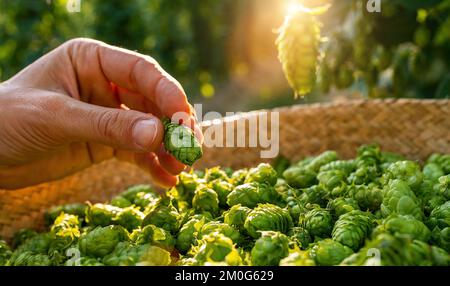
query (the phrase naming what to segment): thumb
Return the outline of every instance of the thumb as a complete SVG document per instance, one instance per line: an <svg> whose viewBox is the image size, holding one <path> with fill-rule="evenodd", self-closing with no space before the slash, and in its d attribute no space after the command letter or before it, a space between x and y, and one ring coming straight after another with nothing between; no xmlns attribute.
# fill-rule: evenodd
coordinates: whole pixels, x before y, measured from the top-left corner
<svg viewBox="0 0 450 286"><path fill-rule="evenodd" d="M164 129L160 120L156 117L152 115L132 110L124 110L116 108L108 108L94 105L74 100L70 105L69 110L62 115L63 119L60 121L63 128L63 134L65 134L72 140L77 141L101 143L112 147L140 152L149 152L157 150L161 144L163 139Z"/></svg>

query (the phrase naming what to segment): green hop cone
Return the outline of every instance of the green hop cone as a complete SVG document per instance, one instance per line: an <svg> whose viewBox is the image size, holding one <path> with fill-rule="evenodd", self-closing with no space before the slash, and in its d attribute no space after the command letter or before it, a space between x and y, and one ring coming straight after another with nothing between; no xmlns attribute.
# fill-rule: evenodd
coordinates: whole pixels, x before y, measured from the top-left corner
<svg viewBox="0 0 450 286"><path fill-rule="evenodd" d="M170 251L174 248L176 241L174 237L167 231L161 228L157 227L153 225L148 225L141 229L136 229L130 234L130 238L133 243L140 245L150 243L157 246Z"/></svg>
<svg viewBox="0 0 450 286"><path fill-rule="evenodd" d="M34 254L33 252L29 251L24 251L26 252L22 252L11 262L7 265L16 266L52 266L53 264L52 260L51 259L48 255L44 254Z"/></svg>
<svg viewBox="0 0 450 286"><path fill-rule="evenodd" d="M118 213L122 212L122 209L111 205L96 203L98 204L91 205L87 208L86 213L86 221L89 225L96 226L107 226L112 224L116 217Z"/></svg>
<svg viewBox="0 0 450 286"><path fill-rule="evenodd" d="M114 225L103 227L98 227L89 232L81 237L79 241L79 248L82 254L93 257L103 257L113 251L118 243L129 240L128 233L123 227Z"/></svg>
<svg viewBox="0 0 450 286"><path fill-rule="evenodd" d="M204 265L209 262L215 263L218 262L224 262L228 265L240 265L242 262L241 258L231 239L222 234L218 232L214 232L204 236L198 243L198 246L193 247L190 253L194 258L194 265Z"/></svg>
<svg viewBox="0 0 450 286"><path fill-rule="evenodd" d="M251 209L246 207L239 204L233 206L223 214L224 220L225 223L235 227L239 230L242 231L244 228L244 224L246 219L252 210Z"/></svg>
<svg viewBox="0 0 450 286"><path fill-rule="evenodd" d="M354 199L350 198L349 198L340 197L335 199L328 202L327 209L329 209L331 214L332 214L333 218L337 220L341 215L348 213L354 210L359 210L359 207L357 203Z"/></svg>
<svg viewBox="0 0 450 286"><path fill-rule="evenodd" d="M45 233L41 234L38 234L30 238L25 241L18 247L14 251L12 255L6 265L24 265L22 266L31 265L49 265L53 264L48 254L49 250L54 239L54 235L51 233ZM29 260L31 264L27 264ZM45 264L39 264L40 262ZM35 262L38 264L33 264Z"/></svg>
<svg viewBox="0 0 450 286"><path fill-rule="evenodd" d="M263 203L276 201L279 197L279 195L276 191L274 187L265 184L251 183L247 183L242 185L237 186L227 197L227 205L231 206L239 204L251 208L255 207L259 203Z"/></svg>
<svg viewBox="0 0 450 286"><path fill-rule="evenodd" d="M334 171L340 171L344 173L346 177L347 176L354 171L356 167L356 163L355 160L336 160L338 161L333 161L320 167L319 172Z"/></svg>
<svg viewBox="0 0 450 286"><path fill-rule="evenodd" d="M423 180L423 175L420 166L416 163L412 161L397 161L399 162L392 163L382 177L382 181L384 184L388 184L390 180L396 179L401 180L407 183L410 188L415 191L419 188Z"/></svg>
<svg viewBox="0 0 450 286"><path fill-rule="evenodd" d="M434 163L440 166L444 172L446 174L450 174L450 154L433 154L428 158L427 163Z"/></svg>
<svg viewBox="0 0 450 286"><path fill-rule="evenodd" d="M141 227L145 227L147 225L152 224L158 227L160 227L174 234L179 230L180 219L180 215L176 209L170 204L166 205L163 200L159 202L159 203L149 208L144 212L146 215L142 222Z"/></svg>
<svg viewBox="0 0 450 286"><path fill-rule="evenodd" d="M334 226L332 233L332 239L350 248L354 251L356 251L363 245L365 240L369 235L373 228L373 222L370 213L366 213L358 210L354 210L339 217Z"/></svg>
<svg viewBox="0 0 450 286"><path fill-rule="evenodd" d="M448 200L450 200L450 175L445 175L447 176L441 176L439 179L440 194L445 198Z"/></svg>
<svg viewBox="0 0 450 286"><path fill-rule="evenodd" d="M283 258L280 262L279 266L314 266L316 265L313 259L311 259L308 252L304 251L301 252L299 251L296 252L293 252L289 254L290 255L285 258Z"/></svg>
<svg viewBox="0 0 450 286"><path fill-rule="evenodd" d="M374 235L384 232L390 233L396 235L402 235L407 236L413 239L421 240L425 242L429 241L431 236L431 232L424 223L418 220L411 216L397 216L399 215L386 218L383 223L377 227L374 231Z"/></svg>
<svg viewBox="0 0 450 286"><path fill-rule="evenodd" d="M108 266L168 266L171 262L170 253L163 249L153 245L149 244L138 245L134 245L128 242L119 242L113 252L103 258L103 263Z"/></svg>
<svg viewBox="0 0 450 286"><path fill-rule="evenodd" d="M128 231L132 231L132 230L137 228L141 225L143 218L144 220L145 215L136 208L132 206L131 206L121 210L114 219L115 223L122 226L128 230Z"/></svg>
<svg viewBox="0 0 450 286"><path fill-rule="evenodd" d="M189 128L185 126L172 123L169 119L165 118L162 120L164 127L165 134L164 137L164 145L166 150L176 158L176 159L184 164L191 166L199 159L201 158L203 154L201 145L195 136L193 131Z"/></svg>
<svg viewBox="0 0 450 286"><path fill-rule="evenodd" d="M152 186L145 184L142 184L138 185L132 186L128 188L123 192L120 195L129 201L134 203L137 198L139 194L143 193L148 194L153 194L155 198L159 198L160 197L152 187Z"/></svg>
<svg viewBox="0 0 450 286"><path fill-rule="evenodd" d="M1 240L0 241L0 266L5 266L9 260L12 255L12 252L10 248L5 241Z"/></svg>
<svg viewBox="0 0 450 286"><path fill-rule="evenodd" d="M358 185L353 188L350 194L353 198L359 205L360 209L364 210L377 211L380 207L383 200L383 193L381 189L377 186L373 184L367 185Z"/></svg>
<svg viewBox="0 0 450 286"><path fill-rule="evenodd" d="M293 223L288 211L279 207L275 205L269 204L260 204L249 213L245 221L244 226L245 230L251 237L256 238L260 237L260 231L278 231L282 233L287 233L293 227Z"/></svg>
<svg viewBox="0 0 450 286"><path fill-rule="evenodd" d="M297 11L286 17L285 21L280 30L276 43L278 50L278 56L281 63L286 77L290 85L293 89L295 93L295 97L303 96L311 91L316 79L316 68L319 54L320 32L320 25L314 15L308 11L302 9Z"/></svg>
<svg viewBox="0 0 450 286"><path fill-rule="evenodd" d="M435 163L427 163L423 168L422 172L423 172L424 179L427 179L431 181L438 181L438 180L440 177L445 175L443 170L440 165L439 165Z"/></svg>
<svg viewBox="0 0 450 286"><path fill-rule="evenodd" d="M80 229L80 223L77 216L69 214L61 213L55 220L50 230L55 236L62 238L67 239L69 243L79 238L81 234Z"/></svg>
<svg viewBox="0 0 450 286"><path fill-rule="evenodd" d="M250 183L254 182L262 184L266 184L270 186L274 186L276 184L277 180L277 173L274 168L270 165L266 163L262 163L257 166L258 167L252 168L250 169L247 174L245 181L245 183Z"/></svg>
<svg viewBox="0 0 450 286"><path fill-rule="evenodd" d="M200 186L195 192L192 202L192 205L195 210L200 213L205 212L209 212L213 215L217 215L219 210L219 200L218 195L215 191L211 189L206 186Z"/></svg>
<svg viewBox="0 0 450 286"><path fill-rule="evenodd" d="M176 246L179 251L184 254L190 250L191 246L195 244L199 232L202 227L209 219L201 215L194 215L183 225L178 233L176 242Z"/></svg>
<svg viewBox="0 0 450 286"><path fill-rule="evenodd" d="M227 181L229 179L228 175L225 171L225 170L218 166L212 168L206 169L204 179L207 181L205 182L209 182L220 179L221 180Z"/></svg>
<svg viewBox="0 0 450 286"><path fill-rule="evenodd" d="M279 232L271 231L262 231L261 236L256 242L254 246L251 251L251 264L254 266L277 266L283 258L287 257L289 253L289 240L287 236Z"/></svg>
<svg viewBox="0 0 450 286"><path fill-rule="evenodd" d="M226 201L228 195L233 189L234 188L232 184L227 181L217 179L215 180L214 180L208 184L211 189L212 189L217 193L219 201L219 205L222 207L226 207L227 205Z"/></svg>
<svg viewBox="0 0 450 286"><path fill-rule="evenodd" d="M307 169L303 167L296 166L294 165L287 169L283 172L283 177L286 181L291 187L300 188L304 188L309 187L315 184L316 182L316 175L317 175L314 171Z"/></svg>
<svg viewBox="0 0 450 286"><path fill-rule="evenodd" d="M67 266L103 266L105 265L98 260L100 259L89 257L81 257L79 258L74 260L72 259L67 260L64 265Z"/></svg>
<svg viewBox="0 0 450 286"><path fill-rule="evenodd" d="M434 246L431 246L419 240L411 240L410 238L403 236L397 236L385 233L383 233L367 243L365 247L360 249L358 252L344 260L340 265L348 265L363 266L367 265L384 266L450 266L450 259L448 253L441 249Z"/></svg>
<svg viewBox="0 0 450 286"><path fill-rule="evenodd" d="M349 175L347 179L350 184L359 185L368 184L373 182L377 179L379 175L379 171L376 165L370 166L371 165L367 166L364 166L357 168L354 172Z"/></svg>
<svg viewBox="0 0 450 286"><path fill-rule="evenodd" d="M390 181L383 189L383 200L381 206L381 211L383 216L387 217L393 214L406 215L413 215L416 219L423 220L423 212L421 208L420 203L414 193L406 182L399 180L395 179Z"/></svg>
<svg viewBox="0 0 450 286"><path fill-rule="evenodd" d="M319 173L318 172L317 178L319 182L319 184L329 191L331 191L335 188L341 186L346 185L346 174L343 172L339 170L331 170L329 171L323 171Z"/></svg>
<svg viewBox="0 0 450 286"><path fill-rule="evenodd" d="M314 259L317 265L324 266L331 266L340 264L344 259L353 254L352 249L342 244L331 239L325 239L315 243L310 252L310 256Z"/></svg>
<svg viewBox="0 0 450 286"><path fill-rule="evenodd" d="M450 201L447 201L447 202L433 209L428 220L427 224L432 230L435 228L443 229L447 227L450 227Z"/></svg>
<svg viewBox="0 0 450 286"><path fill-rule="evenodd" d="M291 164L289 160L285 157L281 155L280 155L276 157L271 164L273 168L276 172L278 177L280 178L285 170L290 167Z"/></svg>
<svg viewBox="0 0 450 286"><path fill-rule="evenodd" d="M448 252L450 252L450 227L446 227L442 229L442 230L437 227L432 231L432 234L431 243L436 245Z"/></svg>
<svg viewBox="0 0 450 286"><path fill-rule="evenodd" d="M35 237L37 234L38 233L34 230L24 228L26 229L22 229L15 233L12 239L12 244L11 244L13 248L16 248L23 244L26 241L31 238ZM53 219L52 224L54 221Z"/></svg>
<svg viewBox="0 0 450 286"><path fill-rule="evenodd" d="M317 238L325 238L330 236L333 228L333 220L332 216L328 210L317 207L300 216L299 225L307 230L312 237Z"/></svg>
<svg viewBox="0 0 450 286"><path fill-rule="evenodd" d="M133 205L132 204L129 200L126 199L122 196L119 195L115 197L110 201L110 205L121 208L125 208Z"/></svg>
<svg viewBox="0 0 450 286"><path fill-rule="evenodd" d="M357 167L358 168L377 165L381 163L382 157L382 153L379 146L374 144L372 145L364 145L358 148L357 153L356 163Z"/></svg>
<svg viewBox="0 0 450 286"><path fill-rule="evenodd" d="M308 204L316 204L324 208L327 204L328 200L330 196L330 192L326 189L320 185L315 185L308 188L304 189L302 194L300 195L299 199L300 203L306 206Z"/></svg>
<svg viewBox="0 0 450 286"><path fill-rule="evenodd" d="M326 151L311 159L313 160L311 160L305 167L317 173L320 169L321 167L330 163L338 160L337 152L333 151Z"/></svg>
<svg viewBox="0 0 450 286"><path fill-rule="evenodd" d="M179 174L178 179L177 185L175 186L176 194L177 192L176 197L180 200L184 201L191 202L194 195L194 193L197 188L199 184L199 180L198 176L194 173L193 172L191 173L183 172Z"/></svg>
<svg viewBox="0 0 450 286"><path fill-rule="evenodd" d="M77 203L73 203L75 204L68 204L51 208L51 209L44 214L44 219L47 225L52 225L56 218L62 213L64 213L77 216L80 221L84 219L87 207L88 207L87 204Z"/></svg>
<svg viewBox="0 0 450 286"><path fill-rule="evenodd" d="M230 181L235 187L243 184L247 176L248 170L246 169L241 169L234 171L232 175L230 177Z"/></svg>
<svg viewBox="0 0 450 286"><path fill-rule="evenodd" d="M305 250L307 249L309 245L312 241L311 237L308 231L302 227L293 227L290 232L291 236L291 238L290 236L291 241L295 242L300 249Z"/></svg>
<svg viewBox="0 0 450 286"><path fill-rule="evenodd" d="M240 242L241 236L238 230L236 229L232 226L225 223L220 222L216 221L212 221L204 224L201 228L198 235L198 239L201 239L203 236L208 235L215 232L218 232L224 235L229 238L234 242L232 243L236 243Z"/></svg>

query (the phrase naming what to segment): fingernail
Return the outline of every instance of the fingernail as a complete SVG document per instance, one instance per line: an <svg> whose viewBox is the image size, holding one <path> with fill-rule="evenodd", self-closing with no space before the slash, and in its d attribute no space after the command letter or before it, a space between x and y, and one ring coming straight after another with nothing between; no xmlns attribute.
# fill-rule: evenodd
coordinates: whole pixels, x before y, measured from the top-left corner
<svg viewBox="0 0 450 286"><path fill-rule="evenodd" d="M137 122L134 127L133 132L133 138L136 145L143 150L149 151L149 149L152 145L156 137L157 129L157 124L155 120L153 119L150 119L146 120L142 120Z"/></svg>

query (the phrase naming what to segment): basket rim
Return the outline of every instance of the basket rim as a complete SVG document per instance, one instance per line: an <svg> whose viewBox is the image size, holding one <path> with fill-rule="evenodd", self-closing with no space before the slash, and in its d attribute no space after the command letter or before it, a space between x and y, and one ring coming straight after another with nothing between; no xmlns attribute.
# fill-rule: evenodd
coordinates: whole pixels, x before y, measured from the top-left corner
<svg viewBox="0 0 450 286"><path fill-rule="evenodd" d="M217 119L199 121L201 127L205 127L221 123L225 121L233 120L238 118L257 115L263 112L277 112L281 114L286 111L294 111L322 109L368 105L390 105L415 104L428 105L433 104L446 105L450 104L450 99L421 99L399 98L389 98L385 99L350 99L327 102L303 103L272 108L260 109L241 112L235 112L238 114L231 116L224 116Z"/></svg>

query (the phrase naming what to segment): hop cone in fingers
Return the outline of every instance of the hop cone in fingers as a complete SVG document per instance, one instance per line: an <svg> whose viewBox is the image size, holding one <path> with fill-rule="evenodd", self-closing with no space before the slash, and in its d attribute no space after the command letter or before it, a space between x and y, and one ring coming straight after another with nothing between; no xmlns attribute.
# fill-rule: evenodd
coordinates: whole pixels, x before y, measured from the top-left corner
<svg viewBox="0 0 450 286"><path fill-rule="evenodd" d="M196 138L193 131L189 128L182 125L172 123L169 119L165 118L163 122L165 134L164 139L164 145L167 151L175 157L179 161L187 165L192 166L194 162L201 158L203 154L201 145Z"/></svg>

